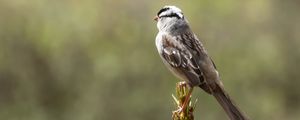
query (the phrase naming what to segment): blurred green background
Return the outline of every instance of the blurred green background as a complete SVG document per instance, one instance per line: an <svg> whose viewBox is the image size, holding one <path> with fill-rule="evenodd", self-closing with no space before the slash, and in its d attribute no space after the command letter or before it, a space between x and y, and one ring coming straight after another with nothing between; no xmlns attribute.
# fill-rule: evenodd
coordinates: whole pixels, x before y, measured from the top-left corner
<svg viewBox="0 0 300 120"><path fill-rule="evenodd" d="M241 108L254 120L300 120L300 76L299 72L300 64L300 2L291 0L213 0L106 0L0 0L0 120L166 120L171 119L171 112L175 107L171 94L175 92L175 84L178 80L166 69L158 55L154 44L154 40L157 33L156 23L153 18L162 6L171 4L179 6L183 11L193 30L203 42L217 66L226 89ZM196 89L193 94L193 98L198 98L199 100L195 114L197 120L224 120L226 115L213 97L204 93L201 89Z"/></svg>

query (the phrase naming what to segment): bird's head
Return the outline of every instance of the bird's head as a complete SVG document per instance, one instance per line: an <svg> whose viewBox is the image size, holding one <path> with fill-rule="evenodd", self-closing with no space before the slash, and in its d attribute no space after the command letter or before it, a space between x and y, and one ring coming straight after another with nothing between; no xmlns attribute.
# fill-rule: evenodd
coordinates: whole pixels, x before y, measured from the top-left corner
<svg viewBox="0 0 300 120"><path fill-rule="evenodd" d="M155 17L154 20L157 21L157 26L159 30L161 30L171 26L175 24L180 22L181 21L185 21L184 14L183 16L182 10L175 6L163 6L165 7L161 8Z"/></svg>

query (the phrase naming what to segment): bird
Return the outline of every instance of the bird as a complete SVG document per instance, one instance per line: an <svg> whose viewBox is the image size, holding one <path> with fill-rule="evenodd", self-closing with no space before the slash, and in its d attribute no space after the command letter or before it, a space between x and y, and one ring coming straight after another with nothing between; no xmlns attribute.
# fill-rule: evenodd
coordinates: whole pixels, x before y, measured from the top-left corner
<svg viewBox="0 0 300 120"><path fill-rule="evenodd" d="M160 57L165 65L175 76L183 81L191 88L187 95L190 96L192 92L194 87L199 87L209 94L215 97L215 98L224 110L229 118L229 119L234 120L249 120L245 113L241 111L233 101L225 90L223 83L222 83L218 72L216 66L209 55L207 51L204 47L202 43L192 31L187 20L184 15L181 9L175 6L167 5L160 9L154 19L157 23L158 33L155 39L155 44L158 51ZM185 108L188 103L186 99L182 108Z"/></svg>

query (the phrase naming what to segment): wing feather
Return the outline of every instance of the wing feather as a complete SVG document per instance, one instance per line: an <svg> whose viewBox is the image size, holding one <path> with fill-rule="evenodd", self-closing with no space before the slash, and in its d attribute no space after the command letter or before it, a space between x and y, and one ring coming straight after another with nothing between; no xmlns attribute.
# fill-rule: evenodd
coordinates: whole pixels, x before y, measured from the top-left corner
<svg viewBox="0 0 300 120"><path fill-rule="evenodd" d="M188 83L189 81L192 86L197 86L201 84L203 82L203 78L197 62L197 55L194 54L197 52L190 52L192 51L180 42L182 41L178 41L173 38L169 36L164 36L166 37L163 37L162 56L169 65L178 71L180 71L182 75L183 73L188 79Z"/></svg>

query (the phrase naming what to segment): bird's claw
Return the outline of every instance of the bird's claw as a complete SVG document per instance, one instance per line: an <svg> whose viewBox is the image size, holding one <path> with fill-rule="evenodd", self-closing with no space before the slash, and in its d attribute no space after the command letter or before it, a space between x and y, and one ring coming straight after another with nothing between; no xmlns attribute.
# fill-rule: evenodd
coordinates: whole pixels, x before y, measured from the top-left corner
<svg viewBox="0 0 300 120"><path fill-rule="evenodd" d="M181 87L182 87L187 85L188 84L184 81L182 81L177 84Z"/></svg>

